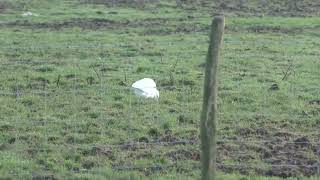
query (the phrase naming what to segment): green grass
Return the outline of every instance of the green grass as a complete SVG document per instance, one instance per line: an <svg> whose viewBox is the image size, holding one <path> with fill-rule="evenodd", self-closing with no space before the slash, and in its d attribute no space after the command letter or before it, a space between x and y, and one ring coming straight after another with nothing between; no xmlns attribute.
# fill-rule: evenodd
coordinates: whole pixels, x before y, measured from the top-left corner
<svg viewBox="0 0 320 180"><path fill-rule="evenodd" d="M104 5L79 3L79 1L13 1L0 10L0 169L0 177L11 179L53 178L92 179L196 179L200 176L199 163L199 119L201 110L205 59L208 46L208 35L212 12L208 6L190 9L187 4L184 9L176 8L173 1L165 1L158 4L149 4L142 9L124 6L109 7ZM273 11L265 16L257 17L253 10L263 10L251 3L247 6L258 9L226 10L226 29L219 70L219 139L223 141L218 145L219 179L280 179L284 177L317 179L314 169L307 167L314 165L319 159L315 151L319 140L320 110L319 68L320 19L314 11L298 12L299 17L288 17ZM160 101L139 99L130 91L130 84L143 77L151 77L156 81L160 91ZM37 17L21 17L23 11L31 11L41 15ZM137 145L138 141L149 142L158 141L169 146L154 143ZM309 141L301 146L291 142ZM269 90L275 83L279 90ZM173 144L182 141L190 142L185 144ZM211 5L217 11L216 5Z"/></svg>

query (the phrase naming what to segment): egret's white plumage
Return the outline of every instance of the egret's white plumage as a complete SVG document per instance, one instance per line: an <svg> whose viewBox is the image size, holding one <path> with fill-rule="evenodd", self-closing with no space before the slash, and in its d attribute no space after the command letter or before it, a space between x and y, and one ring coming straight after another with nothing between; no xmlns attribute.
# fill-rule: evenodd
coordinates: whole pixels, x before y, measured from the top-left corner
<svg viewBox="0 0 320 180"><path fill-rule="evenodd" d="M28 11L28 12L23 13L22 16L39 16L39 15Z"/></svg>
<svg viewBox="0 0 320 180"><path fill-rule="evenodd" d="M154 80L149 78L144 78L140 80L139 80L132 84L132 87L135 88L141 89L144 88L156 88L156 84Z"/></svg>
<svg viewBox="0 0 320 180"><path fill-rule="evenodd" d="M134 89L135 94L138 96L148 98L159 98L159 92L156 88L156 84L154 80L149 78L146 78L139 80L132 84L132 86Z"/></svg>

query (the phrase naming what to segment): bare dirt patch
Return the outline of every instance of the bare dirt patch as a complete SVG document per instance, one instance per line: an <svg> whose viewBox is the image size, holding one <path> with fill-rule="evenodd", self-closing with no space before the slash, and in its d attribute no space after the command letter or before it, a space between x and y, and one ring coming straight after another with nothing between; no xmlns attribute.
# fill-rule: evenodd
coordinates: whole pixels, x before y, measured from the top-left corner
<svg viewBox="0 0 320 180"><path fill-rule="evenodd" d="M85 4L96 4L110 6L118 6L135 7L143 7L147 4L152 3L157 3L160 1L158 0L81 0L80 3Z"/></svg>
<svg viewBox="0 0 320 180"><path fill-rule="evenodd" d="M56 22L50 22L36 23L28 21L20 21L10 22L5 24L1 24L1 26L6 27L20 27L34 29L48 29L59 30L63 28L69 28L78 27L84 29L90 29L111 28L116 28L120 26L126 26L128 22L119 22L106 19L83 19L78 18L74 19L71 19L66 21Z"/></svg>
<svg viewBox="0 0 320 180"><path fill-rule="evenodd" d="M219 170L228 173L234 173L236 172L247 175L253 173L257 175L268 176L288 177L299 176L313 176L317 174L318 160L320 153L320 141L310 137L298 135L284 130L275 130L244 128L237 130L237 136L231 139L218 141L218 151L217 164ZM120 145L121 151L129 151L127 159L144 159L152 158L155 156L149 153L149 149L153 149L158 146L166 146L171 149L164 154L165 157L178 164L179 161L193 161L198 165L200 160L200 151L197 149L190 149L190 145L200 145L199 137L182 138L171 133L168 133L158 136L153 142L146 138L142 138L149 140L141 142L141 141L126 143ZM150 170L147 174L154 172L165 172L168 170L164 167L160 167ZM133 168L129 169L119 169L122 170L137 170L145 172L144 168ZM120 161L116 167L123 167ZM176 170L183 168L176 166ZM199 165L193 168L199 169ZM180 148L185 146L185 148Z"/></svg>
<svg viewBox="0 0 320 180"><path fill-rule="evenodd" d="M166 153L165 155L174 160L174 161L183 160L190 160L199 161L200 159L200 155L199 151L190 150L182 149L178 149L180 150L176 150Z"/></svg>
<svg viewBox="0 0 320 180"><path fill-rule="evenodd" d="M194 23L187 23L188 19L151 18L147 18L139 20L130 20L117 21L108 19L100 18L75 18L63 21L47 22L33 22L26 20L19 20L12 22L0 23L0 28L16 28L39 29L62 30L66 28L78 28L86 30L98 30L102 29L119 30L123 30L124 34L130 28L135 28L140 30L136 31L141 35L165 35L181 33L187 34L190 33L208 33L209 29L210 29L209 25L200 24ZM240 32L263 33L275 33L296 34L304 32L306 30L316 30L320 28L320 27L303 27L290 28L278 26L274 26L254 25L246 27L240 26L234 26L226 25L226 32Z"/></svg>
<svg viewBox="0 0 320 180"><path fill-rule="evenodd" d="M279 26L269 26L260 25L256 26L251 26L245 29L249 32L260 33L269 33L267 32L277 33L294 34L303 32L303 28L287 28Z"/></svg>
<svg viewBox="0 0 320 180"><path fill-rule="evenodd" d="M297 176L309 176L316 175L317 171L317 166L320 149L318 140L314 140L310 137L298 135L293 133L281 130L280 131L264 132L261 134L259 129L239 129L237 139L231 142L220 142L218 148L220 153L218 156L219 167L222 171L229 172L237 171L243 174L248 174L252 171L259 175L270 176L288 177ZM227 164L223 163L227 159L236 162L232 164ZM261 165L251 163L252 160L257 160L261 161ZM257 138L252 139L253 137ZM258 140L263 139L265 140Z"/></svg>
<svg viewBox="0 0 320 180"><path fill-rule="evenodd" d="M274 33L293 34L297 34L302 33L307 30L315 30L320 28L318 27L287 27L277 26L259 25L254 25L248 26L248 27L227 25L226 27L226 31L229 32L241 32L260 33Z"/></svg>
<svg viewBox="0 0 320 180"><path fill-rule="evenodd" d="M14 8L15 7L11 2L5 1L1 1L0 4L0 13L4 13Z"/></svg>
<svg viewBox="0 0 320 180"><path fill-rule="evenodd" d="M320 4L318 0L298 1L289 0L275 1L271 0L251 1L240 1L227 0L214 3L209 3L215 11L228 13L232 13L233 15L240 16L284 16L288 17L295 16L305 17L306 16L318 16L320 9Z"/></svg>
<svg viewBox="0 0 320 180"><path fill-rule="evenodd" d="M148 18L140 20L134 21L127 21L129 20L121 21L116 21L107 19L97 18L73 18L75 19L64 20L66 21L47 22L35 23L37 22L23 21L19 20L12 22L4 23L0 24L0 27L7 27L11 28L14 27L18 27L34 29L45 29L60 30L64 28L77 28L93 30L98 29L107 28L111 29L126 28L135 28L145 26L159 26L166 23L169 19L161 18Z"/></svg>

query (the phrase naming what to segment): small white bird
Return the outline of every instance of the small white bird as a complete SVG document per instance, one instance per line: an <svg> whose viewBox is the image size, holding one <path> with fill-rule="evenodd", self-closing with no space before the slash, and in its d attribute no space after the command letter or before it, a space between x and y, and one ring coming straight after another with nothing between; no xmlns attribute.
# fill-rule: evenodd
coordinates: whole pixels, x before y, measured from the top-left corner
<svg viewBox="0 0 320 180"><path fill-rule="evenodd" d="M39 15L28 11L28 12L23 13L22 16L39 16Z"/></svg>
<svg viewBox="0 0 320 180"><path fill-rule="evenodd" d="M159 97L159 92L156 88L156 84L154 80L149 78L145 78L140 80L139 80L132 84L132 86L136 95L141 97L148 98L153 98L158 99Z"/></svg>

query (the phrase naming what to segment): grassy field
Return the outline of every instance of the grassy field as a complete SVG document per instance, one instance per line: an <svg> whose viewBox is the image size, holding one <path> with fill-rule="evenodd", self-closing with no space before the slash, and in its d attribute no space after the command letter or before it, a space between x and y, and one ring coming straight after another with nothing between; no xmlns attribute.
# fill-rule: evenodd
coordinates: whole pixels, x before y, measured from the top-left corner
<svg viewBox="0 0 320 180"><path fill-rule="evenodd" d="M209 26L214 14L223 10L226 15L226 29L219 72L219 119L218 166L220 179L278 179L290 177L294 179L318 179L317 165L320 161L320 49L320 5L316 0L302 1L295 10L277 1L264 5L256 1L250 1L240 6L234 0L220 5L205 1L201 4L185 4L177 9L174 1L163 1L142 6L117 3L112 5L100 0L41 0L1 0L0 5L0 173L0 179L196 179L200 176L199 161L199 121L202 99L205 59L208 47ZM130 88L132 82L145 77L153 78L159 87L160 97L158 101L135 98ZM20 14L30 11L39 15L24 17Z"/></svg>

